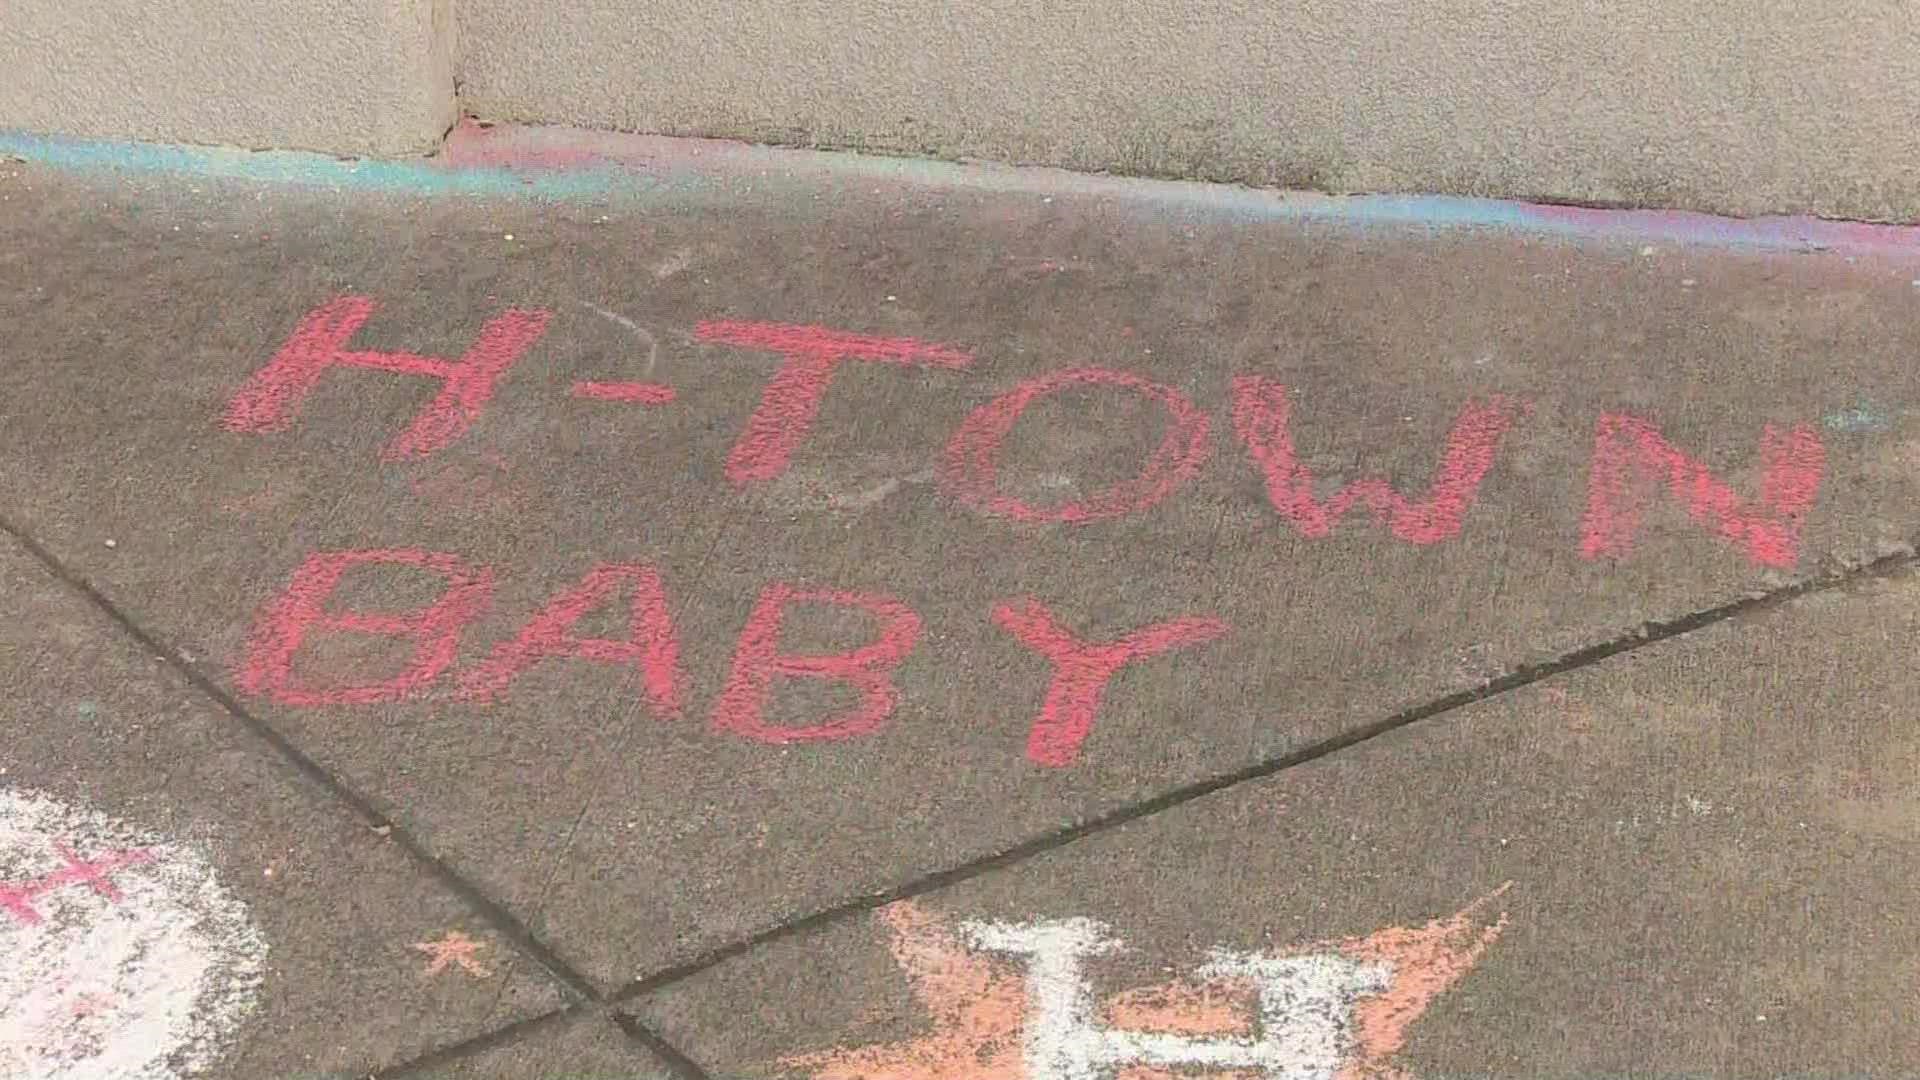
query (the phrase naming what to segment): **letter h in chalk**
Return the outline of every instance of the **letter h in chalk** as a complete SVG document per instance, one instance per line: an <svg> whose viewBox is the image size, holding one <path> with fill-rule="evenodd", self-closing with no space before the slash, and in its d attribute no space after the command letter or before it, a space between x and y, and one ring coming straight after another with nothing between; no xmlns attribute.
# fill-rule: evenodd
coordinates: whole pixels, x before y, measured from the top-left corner
<svg viewBox="0 0 1920 1080"><path fill-rule="evenodd" d="M1256 1035L1203 1037L1107 1028L1095 1024L1094 997L1083 971L1084 958L1114 953L1122 947L1103 924L1083 917L1016 924L970 922L964 927L975 948L1025 958L1028 1006L1023 1051L1029 1080L1110 1080L1129 1067L1255 1071L1270 1080L1332 1080L1353 1047L1352 1012L1355 998L1385 991L1392 972L1386 964L1360 964L1336 955L1284 956L1220 951L1196 973L1202 979L1238 979L1257 987L1259 1015Z"/></svg>
<svg viewBox="0 0 1920 1080"><path fill-rule="evenodd" d="M358 368L441 380L441 391L385 449L382 456L388 460L424 457L457 439L476 420L501 379L543 333L551 314L543 310L509 310L489 321L461 358L453 359L396 351L350 349L348 344L378 307L371 297L344 295L308 313L269 364L255 373L229 401L222 424L230 431L248 433L275 432L287 428L324 373L331 368Z"/></svg>

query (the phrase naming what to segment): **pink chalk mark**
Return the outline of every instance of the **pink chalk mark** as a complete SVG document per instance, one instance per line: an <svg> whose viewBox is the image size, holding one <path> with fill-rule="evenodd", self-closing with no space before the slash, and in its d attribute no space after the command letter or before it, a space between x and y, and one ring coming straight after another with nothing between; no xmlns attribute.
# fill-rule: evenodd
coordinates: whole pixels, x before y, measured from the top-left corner
<svg viewBox="0 0 1920 1080"><path fill-rule="evenodd" d="M705 321L696 326L696 336L699 341L782 354L786 360L764 390L760 402L730 453L725 472L731 483L741 486L778 477L787 470L793 454L815 422L834 370L845 360L963 370L971 364L974 357L963 349L905 338L878 337L838 331L819 326L763 322Z"/></svg>
<svg viewBox="0 0 1920 1080"><path fill-rule="evenodd" d="M1212 641L1229 631L1226 622L1212 617L1188 617L1144 626L1110 642L1083 642L1066 630L1043 604L1031 599L998 603L991 614L995 622L1054 663L1054 675L1030 733L1027 754L1033 762L1054 768L1072 765L1094 724L1101 698L1112 676L1129 663L1180 648Z"/></svg>
<svg viewBox="0 0 1920 1080"><path fill-rule="evenodd" d="M1339 520L1356 505L1365 505L1376 519L1399 538L1418 545L1433 544L1456 536L1496 455L1499 443L1522 407L1503 397L1468 404L1456 419L1428 491L1419 499L1406 498L1384 479L1370 478L1350 483L1323 502L1316 497L1314 473L1298 460L1290 430L1291 406L1286 386L1258 376L1240 376L1233 381L1233 422L1251 457L1261 468L1271 503L1304 537L1328 537Z"/></svg>
<svg viewBox="0 0 1920 1080"><path fill-rule="evenodd" d="M498 644L488 659L461 680L461 696L471 700L499 700L516 677L542 660L559 656L630 667L637 671L649 703L662 718L678 717L683 705L685 678L679 663L680 650L661 577L652 566L636 563L595 566L577 585L555 597L512 639ZM631 592L628 640L574 637L569 631L586 615L623 589Z"/></svg>
<svg viewBox="0 0 1920 1080"><path fill-rule="evenodd" d="M604 135L550 128L535 128L484 124L465 116L449 132L439 155L429 160L430 167L443 167L451 170L500 168L533 173L607 168L617 165L616 159L583 144L591 142L607 143Z"/></svg>
<svg viewBox="0 0 1920 1080"><path fill-rule="evenodd" d="M79 1019L85 1019L110 1013L120 1006L120 1000L117 995L88 992L74 996L68 1007L69 1015Z"/></svg>
<svg viewBox="0 0 1920 1080"><path fill-rule="evenodd" d="M35 898L57 889L73 885L84 885L109 902L118 903L124 896L111 880L111 874L126 867L153 862L153 855L144 849L129 849L113 852L91 861L81 859L71 847L65 844L56 844L55 849L63 861L61 869L24 883L0 886L0 906L22 923L32 925L42 922L44 918L31 903Z"/></svg>
<svg viewBox="0 0 1920 1080"><path fill-rule="evenodd" d="M1671 495L1683 503L1692 519L1729 541L1743 546L1753 563L1787 570L1798 563L1801 526L1817 499L1824 473L1825 453L1821 438L1805 424L1783 433L1771 426L1764 427L1760 445L1761 471L1758 505L1749 505L1699 461L1670 444L1650 422L1627 414L1607 413L1598 418L1581 550L1586 559L1629 554L1640 522L1644 497L1632 480L1639 475L1664 480Z"/></svg>
<svg viewBox="0 0 1920 1080"><path fill-rule="evenodd" d="M489 321L468 351L455 360L394 351L350 350L345 346L379 307L370 297L346 295L309 312L269 364L254 374L229 401L222 424L230 431L253 434L287 429L326 370L335 367L359 368L440 379L443 389L387 447L381 456L388 460L424 457L454 441L472 425L506 373L543 333L551 313L543 310L510 310Z"/></svg>
<svg viewBox="0 0 1920 1080"><path fill-rule="evenodd" d="M1164 499L1196 474L1211 454L1208 418L1180 391L1122 372L1099 368L1070 369L1019 384L1014 389L979 408L966 419L947 445L941 467L941 484L959 501L991 514L1025 522L1059 522L1079 524L1146 510ZM998 451L1026 409L1040 397L1074 386L1107 386L1125 389L1162 404L1171 418L1165 436L1138 475L1079 501L1039 508L998 491Z"/></svg>
<svg viewBox="0 0 1920 1080"><path fill-rule="evenodd" d="M711 726L756 741L773 744L850 739L880 730L897 704L898 693L890 674L913 649L921 628L920 618L899 599L882 594L833 590L803 590L778 582L765 587L739 639L728 681L714 707ZM879 624L879 633L873 642L841 654L806 656L780 653L778 642L787 606L803 603L828 604L867 611ZM844 714L819 724L801 727L779 727L764 720L765 703L775 677L836 680L848 683L860 694L860 703Z"/></svg>
<svg viewBox="0 0 1920 1080"><path fill-rule="evenodd" d="M613 402L646 405L663 405L671 403L676 399L676 392L672 387L662 384L639 382L608 382L580 381L573 384L571 391L573 397Z"/></svg>
<svg viewBox="0 0 1920 1080"><path fill-rule="evenodd" d="M400 700L422 689L454 663L461 629L484 611L494 589L491 569L472 566L452 554L412 549L378 549L314 553L303 562L282 594L266 609L250 638L236 681L245 693L266 696L281 703L301 706L367 703ZM412 638L418 642L408 668L389 679L355 686L315 687L297 685L292 672L293 658L313 632L344 632ZM435 603L411 612L327 612L323 607L349 568L364 565L394 565L434 572L447 579L447 589Z"/></svg>

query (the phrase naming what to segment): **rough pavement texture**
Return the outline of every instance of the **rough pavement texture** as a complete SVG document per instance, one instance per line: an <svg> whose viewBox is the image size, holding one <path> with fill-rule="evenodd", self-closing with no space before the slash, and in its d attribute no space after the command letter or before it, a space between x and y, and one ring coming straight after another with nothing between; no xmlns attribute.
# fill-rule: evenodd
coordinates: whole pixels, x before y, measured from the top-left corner
<svg viewBox="0 0 1920 1080"><path fill-rule="evenodd" d="M219 876L248 905L268 946L259 1007L247 1020L243 1038L212 1074L225 1077L368 1072L561 1005L563 992L540 968L487 934L481 915L427 877L393 840L275 753L112 621L7 538L0 542L0 593L7 608L0 622L0 699L6 700L4 783L96 809L211 852ZM482 944L475 955L485 977L454 969L427 976L431 959L413 946L442 939L450 931L465 931ZM22 867L6 866L8 883L18 883Z"/></svg>
<svg viewBox="0 0 1920 1080"><path fill-rule="evenodd" d="M1420 1076L1909 1076L1920 1059L1908 1004L1920 997L1920 923L1911 910L1912 883L1920 876L1920 807L1911 790L1920 746L1907 706L1920 686L1905 656L1920 625L1920 583L1905 575L1798 600L1544 681L1342 753L1127 826L879 914L780 942L665 992L647 1013L718 1075L767 1075L766 1063L793 1058L792 1075L826 1077L867 1047L884 1048L864 1075L968 1074L960 1063L1008 1034L943 1016L941 992L958 980L913 949L966 920L1086 915L1109 923L1133 952L1088 965L1102 1004L1205 963L1209 948L1325 951L1311 943L1374 939L1472 909L1442 948L1481 951L1445 993L1410 1017L1401 1049L1367 1064ZM1019 965L959 947L955 966L981 969L972 1006L1019 994ZM758 1003L751 1026L725 1022L745 1002Z"/></svg>
<svg viewBox="0 0 1920 1080"><path fill-rule="evenodd" d="M1910 164L1920 152L1920 23L1901 1L1810 0L1790 7L1728 2L1571 5L1555 0L1358 4L1327 0L995 0L964 5L924 0L861 9L837 0L681 0L640 6L615 0L574 0L564 18L519 0L461 0L458 9L462 110L489 120L611 128L1341 191L1436 191L1615 205L1679 207L1739 214L1799 211L1858 218L1920 221L1920 185Z"/></svg>
<svg viewBox="0 0 1920 1080"><path fill-rule="evenodd" d="M1466 231L1308 227L1135 198L737 173L570 204L328 195L235 182L81 178L20 164L0 169L0 516L39 581L145 655L224 736L296 769L411 877L407 923L368 947L405 983L430 960L410 947L463 927L528 978L549 971L583 1021L471 1013L338 979L266 990L263 1016L379 1005L397 1032L316 1016L353 1066L520 1076L537 1037L599 1069L604 1009L623 1016L639 1074L778 1075L906 1075L923 1056L875 1066L857 1047L926 1038L957 1024L895 972L899 956L936 957L994 1046L979 1076L1045 1076L1089 1053L1136 1080L1199 1051L1065 1028L1051 1066L1007 1049L1071 979L1025 989L1007 945L1036 917L1096 917L1134 952L1091 962L1106 1031L1159 1027L1192 1041L1243 1029L1258 987L1179 984L1213 949L1278 951L1274 1057L1244 1067L1509 1073L1626 1069L1746 1074L1782 1060L1815 1072L1912 1070L1920 1054L1892 1024L1915 987L1896 969L1916 822L1889 786L1859 795L1856 820L1818 816L1847 770L1899 760L1904 569L1920 526L1920 320L1914 266L1840 252L1785 256ZM249 897L275 950L324 949L327 921ZM233 1060L305 1068L306 1043L264 1023L244 1031ZM235 794L214 805L345 859L353 850ZM43 740L71 690L28 687L6 716ZM437 413L440 377L459 357L506 373ZM106 734L21 755L43 788ZM80 686L117 679L76 644L40 660ZM837 342L846 353L806 427L805 378ZM321 865L336 895L376 895L382 879ZM309 386L259 378L357 349ZM1001 950L983 967L968 919L999 920ZM142 816L72 778L62 795ZM466 986L456 960L424 992ZM1167 983L1154 1001L1109 995Z"/></svg>
<svg viewBox="0 0 1920 1080"><path fill-rule="evenodd" d="M402 156L430 153L459 115L454 96L452 5L446 0L304 0L298 4L246 0L106 0L81 6L50 0L10 0L0 33L0 127L27 131L266 148L300 148L346 155Z"/></svg>
<svg viewBox="0 0 1920 1080"><path fill-rule="evenodd" d="M511 1030L494 1046L453 1057L443 1064L426 1064L408 1075L425 1080L596 1080L664 1080L671 1075L612 1020L594 1015L573 1015L544 1020L523 1030Z"/></svg>

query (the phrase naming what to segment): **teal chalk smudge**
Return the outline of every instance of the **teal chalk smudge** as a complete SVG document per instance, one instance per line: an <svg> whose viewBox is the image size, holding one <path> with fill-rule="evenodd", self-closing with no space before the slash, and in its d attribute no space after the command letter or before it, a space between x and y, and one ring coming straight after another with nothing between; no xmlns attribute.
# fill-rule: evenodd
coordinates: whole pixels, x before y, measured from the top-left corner
<svg viewBox="0 0 1920 1080"><path fill-rule="evenodd" d="M644 177L610 169L523 171L501 168L451 168L428 161L355 160L297 151L259 151L89 140L0 131L0 154L79 172L114 172L187 175L309 187L411 195L465 195L499 197L589 198L644 184Z"/></svg>
<svg viewBox="0 0 1920 1080"><path fill-rule="evenodd" d="M1831 222L1802 217L1735 219L1682 211L1591 209L1485 198L1421 195L1333 196L1194 182L1142 180L1040 169L966 166L930 160L752 147L729 148L715 167L678 161L627 168L615 160L569 165L454 165L438 159L352 160L299 151L254 151L48 136L0 130L0 154L79 173L161 174L412 197L454 196L577 201L664 197L681 204L734 205L745 192L818 196L820 184L889 183L930 190L953 189L1125 200L1136 209L1361 229L1387 227L1438 231L1487 230L1516 235L1636 243L1664 243L1766 252L1861 252L1920 258L1920 227Z"/></svg>
<svg viewBox="0 0 1920 1080"><path fill-rule="evenodd" d="M1845 433L1872 433L1888 431L1893 424L1889 416L1869 403L1863 403L1852 407L1831 413L1823 418L1823 424L1830 431Z"/></svg>

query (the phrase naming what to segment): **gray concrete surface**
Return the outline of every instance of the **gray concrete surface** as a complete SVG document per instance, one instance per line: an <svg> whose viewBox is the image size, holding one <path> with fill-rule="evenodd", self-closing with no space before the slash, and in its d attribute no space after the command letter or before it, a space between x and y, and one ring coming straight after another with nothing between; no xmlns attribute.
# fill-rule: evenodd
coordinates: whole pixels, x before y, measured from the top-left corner
<svg viewBox="0 0 1920 1080"><path fill-rule="evenodd" d="M336 793L297 771L69 586L57 580L11 538L0 538L0 697L6 737L0 783L93 809L208 852L221 881L249 907L267 944L258 1006L208 1077L363 1075L561 1006L565 992L538 967L492 937L464 898L437 885L371 822L340 803ZM484 978L450 971L429 978L416 943L439 940L452 928L478 939ZM35 868L16 863L10 835L4 882L15 885ZM10 1022L0 1061L20 1069ZM6 963L22 962L11 948Z"/></svg>
<svg viewBox="0 0 1920 1080"><path fill-rule="evenodd" d="M1899 1010L1910 997L1911 820L1895 782L1914 750L1899 719L1920 502L1916 264L1842 251L1789 254L1458 230L1291 223L1191 201L992 181L927 185L861 168L689 173L604 198L552 202L311 191L223 179L68 173L21 163L0 169L0 527L30 554L0 598L33 604L30 671L59 673L0 698L29 784L185 832L210 819L217 865L251 890L249 845L310 843L330 900L378 907L341 971L274 983L226 1068L306 1068L306 1056L403 1075L522 1076L529 1064L626 1068L606 1022L623 1022L637 1076L773 1075L782 1059L925 1035L930 1011L901 980L873 912L904 897L922 961L955 919L1097 916L1135 949L1095 972L1102 987L1169 986L1104 1005L1103 1024L1175 1020L1196 1037L1244 1027L1243 1000L1179 982L1212 949L1324 947L1316 972L1391 953L1411 980L1320 1012L1353 1067L1522 1075L1548 1066L1742 1075L1773 1059L1819 1073L1920 1067ZM983 406L1032 381L1094 364L1168 387L1208 418L1211 455L1153 506L1084 522L1007 520L964 498L944 447ZM892 596L920 619L883 727L847 741L765 743L715 722L769 585ZM460 356L507 310L548 312L545 329L444 447L393 458L393 440L437 395L433 378L359 366L325 371L281 430L234 425L235 399L313 312L347 294L379 303L349 342L392 370ZM677 716L653 709L631 666L548 659L482 702L460 688L597 565L657 568L684 678ZM997 493L1051 508L1126 481L1166 438L1164 411L1109 385L1039 399L999 446ZM719 341L731 319L943 343L965 368L844 363L783 473L743 484L727 466L782 357ZM1237 377L1287 385L1292 439L1316 501L1373 476L1416 498L1475 437L1458 420L1473 402L1510 420L1455 534L1424 533L1441 510L1378 521L1363 504L1327 530L1250 456L1233 404ZM345 834L297 819L291 796L222 784L225 757L50 719L127 681L42 609L85 613L247 753L301 771ZM278 675L269 631L312 555L335 551L442 552L493 574L436 676L386 700L307 701L294 691L364 687L439 654L375 632L443 594L435 572L366 564L343 577ZM1111 639L1176 616L1220 619L1225 635L1126 665L1106 687L1077 758L1047 764L1029 749L1052 669L992 614L1031 597L1081 639ZM248 891L278 954L335 955L340 913ZM872 618L803 604L768 644L789 656L832 655L871 639ZM848 685L776 678L764 714L776 729L818 724L857 702ZM416 946L457 925L503 966L425 976ZM112 752L181 774L137 806L88 770ZM657 405L578 396L577 382L640 379L675 391ZM632 611L617 597L583 611L575 636L630 639ZM1593 555L1596 467L1636 438L1635 468L1597 473L1615 549ZM1017 999L991 978L993 1011L964 1014L1004 1050ZM558 985L488 1005L508 962ZM948 989L999 970L972 963L916 970ZM345 864L359 835L405 887ZM975 1076L1040 1079L1016 1058L986 1056ZM852 1076L845 1056L789 1064L791 1075ZM1796 534L1774 508L1813 494ZM1499 940L1460 958L1506 912ZM1445 942L1427 923L1465 911Z"/></svg>
<svg viewBox="0 0 1920 1080"><path fill-rule="evenodd" d="M1730 0L1686 4L1647 0L1599 5L1441 0L1389 5L1304 1L1196 0L854 4L841 0L742 0L637 5L608 0L530 6L517 0L461 0L461 106L481 118L1037 164L1336 191L1420 191L1751 213L1798 211L1853 218L1919 221L1920 21L1905 0L1758 5Z"/></svg>
<svg viewBox="0 0 1920 1080"><path fill-rule="evenodd" d="M354 156L404 156L430 153L456 118L452 71L454 36L452 0L323 0L296 4L245 0L127 0L78 4L49 0L10 0L0 26L0 127L70 135L315 150Z"/></svg>
<svg viewBox="0 0 1920 1080"><path fill-rule="evenodd" d="M611 1020L597 1015L579 1015L545 1023L492 1047L408 1074L423 1080L667 1080L670 1075Z"/></svg>
<svg viewBox="0 0 1920 1080"><path fill-rule="evenodd" d="M1908 576L1812 598L1540 682L1507 697L1149 819L875 916L786 940L663 993L645 1013L719 1076L1019 1076L969 1064L995 1060L1031 1030L988 1025L991 1015L1032 1020L1017 961L963 946L964 921L1084 916L1107 922L1132 952L1090 961L1085 975L1112 1024L1116 995L1178 983L1215 949L1362 955L1384 928L1424 928L1486 898L1445 946L1403 953L1401 970L1438 970L1432 957L1504 925L1454 981L1407 1017L1399 1050L1365 1066L1412 1076L1905 1076L1920 1065L1920 1040L1902 1006L1920 994L1920 927L1909 901L1920 865L1920 809L1910 785L1920 753L1910 709L1919 687L1906 656L1920 623L1920 583ZM1251 1019L1249 1004L1219 987L1208 1007L1175 999L1164 1020ZM972 1012L955 1014L942 993L970 978ZM747 1002L754 1003L754 1024L726 1023Z"/></svg>

